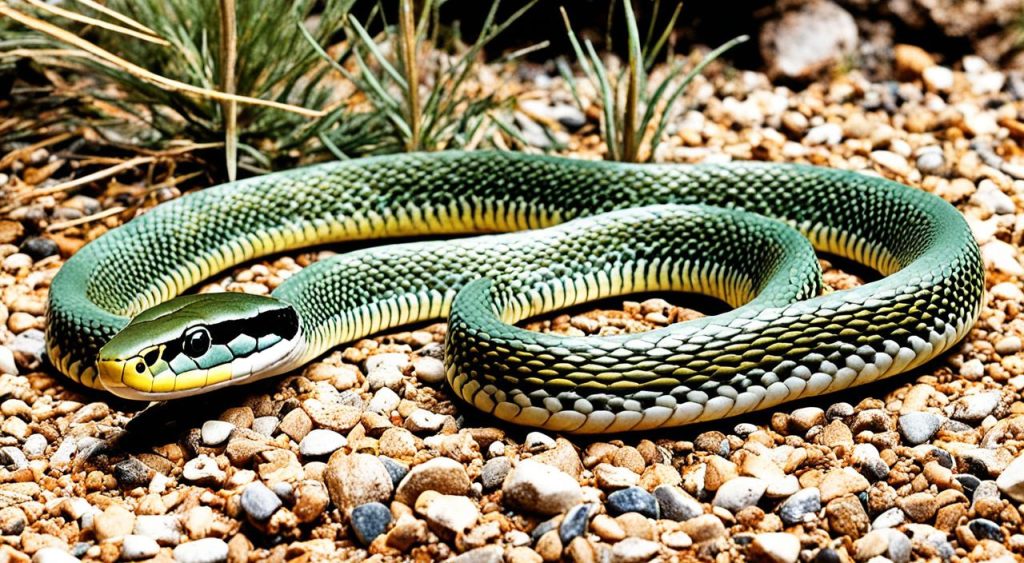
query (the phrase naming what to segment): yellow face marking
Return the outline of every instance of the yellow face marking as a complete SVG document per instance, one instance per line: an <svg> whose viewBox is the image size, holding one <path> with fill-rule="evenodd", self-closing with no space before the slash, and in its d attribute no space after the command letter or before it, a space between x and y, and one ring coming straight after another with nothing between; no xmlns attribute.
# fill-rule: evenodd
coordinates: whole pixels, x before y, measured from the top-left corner
<svg viewBox="0 0 1024 563"><path fill-rule="evenodd" d="M125 361L122 381L130 388L146 392L152 391L153 377L145 363L141 357L135 357Z"/></svg>
<svg viewBox="0 0 1024 563"><path fill-rule="evenodd" d="M207 374L206 370L191 370L176 376L174 390L177 391L190 390L200 388L206 385L207 378Z"/></svg>
<svg viewBox="0 0 1024 563"><path fill-rule="evenodd" d="M222 364L212 368L208 371L205 385L211 385L232 379L232 370L230 364Z"/></svg>

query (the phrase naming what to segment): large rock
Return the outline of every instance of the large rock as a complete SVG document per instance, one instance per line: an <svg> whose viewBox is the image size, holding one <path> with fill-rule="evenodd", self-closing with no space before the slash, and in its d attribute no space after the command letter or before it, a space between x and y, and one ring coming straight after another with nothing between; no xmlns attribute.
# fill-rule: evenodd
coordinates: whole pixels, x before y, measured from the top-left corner
<svg viewBox="0 0 1024 563"><path fill-rule="evenodd" d="M853 17L841 7L828 0L814 0L784 14L777 19L767 22L762 28L760 36L760 48L771 76L798 79L809 79L841 61L843 57L855 51L858 44L858 30Z"/></svg>

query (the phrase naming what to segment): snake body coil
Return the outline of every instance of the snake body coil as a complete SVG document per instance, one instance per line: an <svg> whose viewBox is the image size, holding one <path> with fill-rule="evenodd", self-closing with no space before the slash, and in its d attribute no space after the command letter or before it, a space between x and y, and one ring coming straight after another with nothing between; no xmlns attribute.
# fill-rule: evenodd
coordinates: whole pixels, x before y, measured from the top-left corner
<svg viewBox="0 0 1024 563"><path fill-rule="evenodd" d="M490 152L451 153L380 157L319 165L214 187L162 205L85 246L64 265L51 286L47 338L50 361L75 381L135 399L174 398L293 370L339 344L401 324L450 316L446 362L449 381L458 396L506 421L570 432L608 432L672 426L729 416L900 374L938 355L962 338L980 313L984 274L977 245L960 213L939 198L887 180L849 172L797 165L749 163L722 165L631 165ZM609 337L558 337L515 328L514 322L536 314L603 297L655 289L708 292L737 307L727 313L639 334ZM555 225L552 229L367 249L321 261L283 282L269 298L237 294L174 297L216 272L256 257L310 245L358 239L513 231ZM821 279L810 247L864 263L887 276L868 285L815 297Z"/></svg>

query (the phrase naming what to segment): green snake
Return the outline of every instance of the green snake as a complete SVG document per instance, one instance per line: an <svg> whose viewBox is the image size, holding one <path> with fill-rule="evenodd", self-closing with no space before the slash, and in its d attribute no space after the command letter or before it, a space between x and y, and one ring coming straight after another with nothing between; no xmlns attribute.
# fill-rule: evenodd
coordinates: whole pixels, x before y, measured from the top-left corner
<svg viewBox="0 0 1024 563"><path fill-rule="evenodd" d="M220 185L164 203L87 244L62 266L50 288L47 339L50 362L77 382L130 399L162 401L293 371L340 344L400 325L449 317L445 361L447 379L457 397L505 421L567 432L594 433L667 427L721 418L862 384L911 370L948 349L965 335L981 311L984 272L978 248L963 217L943 199L889 180L846 171L791 164L634 165L498 152L446 152L368 158L322 164ZM635 334L564 336L532 332L514 325L523 318L597 299L648 291L695 291L716 296L735 308L725 313ZM285 280L268 297L227 292L178 296L211 275L254 258L312 245L367 239L479 233L484 236L366 248L317 262ZM885 277L854 289L823 293L814 249L848 258L880 271Z"/></svg>

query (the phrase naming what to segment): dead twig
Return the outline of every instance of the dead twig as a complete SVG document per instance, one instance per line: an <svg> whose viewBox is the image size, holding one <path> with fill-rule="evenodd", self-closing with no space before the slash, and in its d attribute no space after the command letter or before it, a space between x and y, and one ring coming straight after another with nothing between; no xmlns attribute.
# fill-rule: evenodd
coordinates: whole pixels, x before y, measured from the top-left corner
<svg viewBox="0 0 1024 563"><path fill-rule="evenodd" d="M52 224L46 228L46 231L51 233L86 224L112 216L116 215L126 210L126 208L121 206L116 206L91 215L72 220Z"/></svg>

